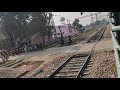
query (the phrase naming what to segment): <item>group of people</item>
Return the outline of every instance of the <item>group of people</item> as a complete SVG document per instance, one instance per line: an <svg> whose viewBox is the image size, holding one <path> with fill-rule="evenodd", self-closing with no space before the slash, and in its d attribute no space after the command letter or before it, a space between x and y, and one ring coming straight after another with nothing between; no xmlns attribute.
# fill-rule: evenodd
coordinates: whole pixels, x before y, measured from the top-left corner
<svg viewBox="0 0 120 90"><path fill-rule="evenodd" d="M30 43L23 43L18 45L18 47L10 48L7 50L4 49L0 50L0 57L2 58L3 62L7 61L10 55L11 56L17 55L21 53L35 51L42 50L43 52L43 48L42 44L36 45L38 44L33 44L29 42Z"/></svg>
<svg viewBox="0 0 120 90"><path fill-rule="evenodd" d="M24 43L20 43L16 49L13 51L15 51L15 55L16 54L24 53L25 51L25 53L28 52L42 50L43 52L43 48L42 44L37 45L39 44L33 44L29 42L27 43L28 42Z"/></svg>
<svg viewBox="0 0 120 90"><path fill-rule="evenodd" d="M29 43L30 44L25 44L24 47L24 52L36 51L41 50L43 51L43 47L42 44L38 45L37 44L33 44Z"/></svg>

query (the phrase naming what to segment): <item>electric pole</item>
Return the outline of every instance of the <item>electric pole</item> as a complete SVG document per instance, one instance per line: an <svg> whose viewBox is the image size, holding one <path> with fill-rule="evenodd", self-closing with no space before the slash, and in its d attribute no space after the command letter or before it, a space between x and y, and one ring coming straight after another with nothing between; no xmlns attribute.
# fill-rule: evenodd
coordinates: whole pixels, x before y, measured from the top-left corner
<svg viewBox="0 0 120 90"><path fill-rule="evenodd" d="M98 15L96 14L95 13L96 17L96 22L98 19Z"/></svg>
<svg viewBox="0 0 120 90"><path fill-rule="evenodd" d="M90 13L91 19L91 23L93 23L93 16L91 11Z"/></svg>

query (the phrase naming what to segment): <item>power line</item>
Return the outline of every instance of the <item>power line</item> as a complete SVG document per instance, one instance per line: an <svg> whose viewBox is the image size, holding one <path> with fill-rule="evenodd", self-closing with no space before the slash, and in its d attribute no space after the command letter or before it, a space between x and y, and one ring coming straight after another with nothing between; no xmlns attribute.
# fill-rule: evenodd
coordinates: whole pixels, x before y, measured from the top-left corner
<svg viewBox="0 0 120 90"><path fill-rule="evenodd" d="M92 14L81 17L76 18L79 19L89 17L97 14L101 14L102 12L97 13L93 14L91 13L93 12L89 12Z"/></svg>

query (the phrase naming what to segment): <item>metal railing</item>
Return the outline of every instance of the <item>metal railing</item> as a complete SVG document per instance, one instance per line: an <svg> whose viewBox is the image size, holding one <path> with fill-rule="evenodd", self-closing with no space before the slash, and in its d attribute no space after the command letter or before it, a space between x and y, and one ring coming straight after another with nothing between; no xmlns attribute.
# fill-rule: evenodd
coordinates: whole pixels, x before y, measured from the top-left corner
<svg viewBox="0 0 120 90"><path fill-rule="evenodd" d="M117 36L117 32L120 32L120 26L114 26L114 25L110 23L111 28L112 42L113 42L114 54L116 62L117 73L117 77L120 78L120 44L118 43Z"/></svg>

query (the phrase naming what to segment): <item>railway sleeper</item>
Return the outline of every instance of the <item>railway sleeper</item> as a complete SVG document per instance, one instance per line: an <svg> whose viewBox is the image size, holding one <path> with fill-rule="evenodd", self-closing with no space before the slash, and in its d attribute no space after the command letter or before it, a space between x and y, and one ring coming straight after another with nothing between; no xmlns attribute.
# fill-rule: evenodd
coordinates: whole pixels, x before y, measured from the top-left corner
<svg viewBox="0 0 120 90"><path fill-rule="evenodd" d="M80 63L80 64L85 62L68 62L68 64L76 64Z"/></svg>
<svg viewBox="0 0 120 90"><path fill-rule="evenodd" d="M84 63L85 62L69 62L68 64L72 65L73 63L74 65L79 64L80 65Z"/></svg>
<svg viewBox="0 0 120 90"><path fill-rule="evenodd" d="M13 65L22 61L23 60L19 60L19 61L14 62L5 66L5 67L9 67Z"/></svg>
<svg viewBox="0 0 120 90"><path fill-rule="evenodd" d="M62 69L66 69L73 70L80 69L81 67L82 66L78 67L65 67Z"/></svg>
<svg viewBox="0 0 120 90"><path fill-rule="evenodd" d="M15 78L20 78L26 75L29 71L28 70L24 72Z"/></svg>
<svg viewBox="0 0 120 90"><path fill-rule="evenodd" d="M15 62L13 61L8 61L0 65L0 67L2 67L9 64Z"/></svg>
<svg viewBox="0 0 120 90"><path fill-rule="evenodd" d="M81 65L82 64L67 64L69 65L65 65L65 67L77 67Z"/></svg>
<svg viewBox="0 0 120 90"><path fill-rule="evenodd" d="M65 75L63 74L67 75L72 74L76 74L77 76L78 72L59 72L60 75Z"/></svg>
<svg viewBox="0 0 120 90"><path fill-rule="evenodd" d="M71 74L67 75L67 77L76 77L78 75L76 74Z"/></svg>
<svg viewBox="0 0 120 90"><path fill-rule="evenodd" d="M79 71L80 69L81 68L75 69L67 69L63 68L63 69L59 71Z"/></svg>
<svg viewBox="0 0 120 90"><path fill-rule="evenodd" d="M77 61L75 62L69 62L68 64L72 65L73 64L80 64L85 62Z"/></svg>
<svg viewBox="0 0 120 90"><path fill-rule="evenodd" d="M53 78L75 78L75 76L70 76L72 77L68 76L56 76Z"/></svg>
<svg viewBox="0 0 120 90"><path fill-rule="evenodd" d="M73 71L70 70L66 71L59 71L59 73L78 73L80 71Z"/></svg>
<svg viewBox="0 0 120 90"><path fill-rule="evenodd" d="M8 67L10 65L14 64L16 62L13 62L9 63L3 66L4 67Z"/></svg>
<svg viewBox="0 0 120 90"><path fill-rule="evenodd" d="M88 67L87 68L94 66L90 64L86 66Z"/></svg>
<svg viewBox="0 0 120 90"><path fill-rule="evenodd" d="M70 77L76 77L77 75L78 74L74 74L64 75L57 74L57 75L54 76L57 77L67 77L65 78Z"/></svg>
<svg viewBox="0 0 120 90"><path fill-rule="evenodd" d="M78 70L61 70L58 72L79 72L79 68Z"/></svg>
<svg viewBox="0 0 120 90"><path fill-rule="evenodd" d="M85 74L84 72L82 76L89 75L91 73L89 72L85 72Z"/></svg>
<svg viewBox="0 0 120 90"><path fill-rule="evenodd" d="M70 68L75 67L79 67L83 66L84 63L78 63L80 64L77 63L75 64L69 64L64 67L72 67Z"/></svg>
<svg viewBox="0 0 120 90"><path fill-rule="evenodd" d="M91 68L86 68L85 71L87 71L91 70Z"/></svg>
<svg viewBox="0 0 120 90"><path fill-rule="evenodd" d="M74 59L73 60L85 59L88 55L84 56L72 56L74 57L70 60Z"/></svg>
<svg viewBox="0 0 120 90"><path fill-rule="evenodd" d="M75 60L77 61L73 60L70 60L70 62L84 62L86 60Z"/></svg>
<svg viewBox="0 0 120 90"><path fill-rule="evenodd" d="M89 64L93 64L95 62L91 61L90 60Z"/></svg>
<svg viewBox="0 0 120 90"><path fill-rule="evenodd" d="M86 60L84 59L81 59L77 60L70 60L70 62L84 62Z"/></svg>
<svg viewBox="0 0 120 90"><path fill-rule="evenodd" d="M13 68L17 68L21 63L22 65L23 61L20 62L15 64L9 67Z"/></svg>

